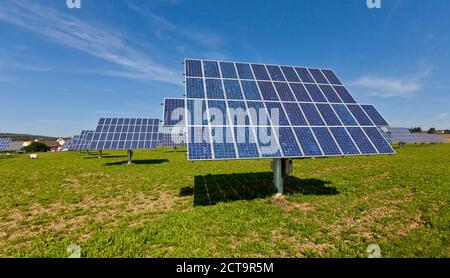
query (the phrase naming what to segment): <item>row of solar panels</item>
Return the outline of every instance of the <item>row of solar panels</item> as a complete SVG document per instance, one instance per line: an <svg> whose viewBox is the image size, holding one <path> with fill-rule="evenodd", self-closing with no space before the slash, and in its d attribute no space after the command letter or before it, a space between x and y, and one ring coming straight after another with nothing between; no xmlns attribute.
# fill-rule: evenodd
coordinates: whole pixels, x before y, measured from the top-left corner
<svg viewBox="0 0 450 278"><path fill-rule="evenodd" d="M392 143L444 143L444 139L435 134L415 133L411 133L408 128L391 127L387 127L385 133L390 139Z"/></svg>
<svg viewBox="0 0 450 278"><path fill-rule="evenodd" d="M167 126L184 125L184 118L187 112L187 125L201 125L208 121L207 116L209 110L209 115L213 114L217 117L217 113L211 113L213 110L221 113L222 124L215 121L214 125L256 125L254 126L265 125L261 122L272 117L274 110L278 113L279 119L279 123L272 122L271 125L276 126L387 126L388 124L373 105L344 104L307 103L297 102L267 102L245 101L228 101L187 99L187 111L184 110L185 104L185 100L181 99L164 99L163 125Z"/></svg>
<svg viewBox="0 0 450 278"><path fill-rule="evenodd" d="M0 138L0 151L8 151L15 152L19 151L23 148L24 144L24 142L22 141L12 141L12 139L10 138Z"/></svg>

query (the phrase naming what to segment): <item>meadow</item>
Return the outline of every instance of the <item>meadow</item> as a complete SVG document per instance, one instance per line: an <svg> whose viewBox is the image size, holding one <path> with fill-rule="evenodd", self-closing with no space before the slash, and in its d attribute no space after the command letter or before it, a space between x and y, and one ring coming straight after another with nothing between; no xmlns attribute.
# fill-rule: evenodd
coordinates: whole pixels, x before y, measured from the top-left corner
<svg viewBox="0 0 450 278"><path fill-rule="evenodd" d="M450 257L450 144L439 145L414 145L396 149L397 155L384 156L308 159L294 160L294 174L285 179L285 196L275 199L269 160L202 162L188 162L184 150L161 149L134 152L134 164L126 165L126 152L108 152L99 160L94 152L87 155L79 152L41 153L36 161L25 155L0 155L0 257L68 257L67 245L78 244L84 257L367 257L366 249L369 244L379 244L382 257Z"/></svg>

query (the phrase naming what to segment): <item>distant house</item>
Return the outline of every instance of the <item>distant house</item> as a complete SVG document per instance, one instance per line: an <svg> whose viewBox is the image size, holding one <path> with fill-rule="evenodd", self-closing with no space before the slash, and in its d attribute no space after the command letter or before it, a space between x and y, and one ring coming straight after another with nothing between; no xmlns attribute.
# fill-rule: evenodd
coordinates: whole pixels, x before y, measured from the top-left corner
<svg viewBox="0 0 450 278"><path fill-rule="evenodd" d="M63 146L64 145L66 141L62 138L58 138L56 141L58 142L60 146Z"/></svg>
<svg viewBox="0 0 450 278"><path fill-rule="evenodd" d="M49 151L53 152L60 151L61 146L60 146L59 142L55 141L42 141L42 143L43 143L47 146Z"/></svg>

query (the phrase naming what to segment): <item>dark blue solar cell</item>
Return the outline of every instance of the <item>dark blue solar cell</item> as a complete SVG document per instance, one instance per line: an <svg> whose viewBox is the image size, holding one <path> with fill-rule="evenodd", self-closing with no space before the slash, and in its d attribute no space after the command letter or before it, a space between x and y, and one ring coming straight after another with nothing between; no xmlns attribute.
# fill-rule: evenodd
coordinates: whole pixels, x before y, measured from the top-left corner
<svg viewBox="0 0 450 278"><path fill-rule="evenodd" d="M282 127L279 130L279 137L280 145L284 155L284 157L302 157L303 155L295 137L292 128Z"/></svg>
<svg viewBox="0 0 450 278"><path fill-rule="evenodd" d="M184 99L170 99L166 98L165 100L164 98L164 125L167 126L174 126L180 123L182 123L185 115L184 104ZM123 124L123 122L121 123L119 122L118 124Z"/></svg>
<svg viewBox="0 0 450 278"><path fill-rule="evenodd" d="M316 102L327 102L327 100L322 93L320 89L317 85L313 84L305 84L305 86L313 100Z"/></svg>
<svg viewBox="0 0 450 278"><path fill-rule="evenodd" d="M328 82L324 75L322 74L321 70L317 69L309 68L310 73L311 73L314 78L316 82L317 83L324 84L328 84Z"/></svg>
<svg viewBox="0 0 450 278"><path fill-rule="evenodd" d="M316 136L317 140L321 147L325 155L340 155L342 154L333 137L330 132L327 128L324 128L314 127L313 130Z"/></svg>
<svg viewBox="0 0 450 278"><path fill-rule="evenodd" d="M300 82L300 80L293 67L281 66L281 68L286 78L289 82Z"/></svg>
<svg viewBox="0 0 450 278"><path fill-rule="evenodd" d="M222 84L221 80L217 79L206 79L205 84L206 82L206 87L207 97L210 99L224 99L224 93Z"/></svg>
<svg viewBox="0 0 450 278"><path fill-rule="evenodd" d="M233 99L242 100L243 98L243 94L242 94L239 82L236 80L224 80L224 84L225 90L227 97L228 100Z"/></svg>
<svg viewBox="0 0 450 278"><path fill-rule="evenodd" d="M215 159L219 159L236 158L236 153L235 151L232 130L230 127L211 127L211 137L213 144L214 155Z"/></svg>
<svg viewBox="0 0 450 278"><path fill-rule="evenodd" d="M196 100L188 99L187 102L187 121L188 125L206 125L208 124L207 120L207 116L205 112L206 110L206 102L203 100Z"/></svg>
<svg viewBox="0 0 450 278"><path fill-rule="evenodd" d="M369 118L367 116L363 110L359 105L347 105L348 108L353 115L356 119L360 125L367 126L372 126L373 124Z"/></svg>
<svg viewBox="0 0 450 278"><path fill-rule="evenodd" d="M322 72L326 77L328 80L330 84L338 85L342 85L342 84L338 78L334 73L333 71L329 70L322 70Z"/></svg>
<svg viewBox="0 0 450 278"><path fill-rule="evenodd" d="M373 122L376 125L381 126L385 126L389 125L386 121L380 114L373 105L361 105L361 106Z"/></svg>
<svg viewBox="0 0 450 278"><path fill-rule="evenodd" d="M267 114L267 110L262 102L258 102L250 101L248 103L247 101L248 111L249 115L252 122L252 125L270 125L269 119L269 115Z"/></svg>
<svg viewBox="0 0 450 278"><path fill-rule="evenodd" d="M356 101L354 99L344 86L333 86L333 87L344 103L356 103Z"/></svg>
<svg viewBox="0 0 450 278"><path fill-rule="evenodd" d="M244 80L242 81L241 82L242 88L244 92L245 98L248 100L261 100L261 98L257 85L255 81L248 81Z"/></svg>
<svg viewBox="0 0 450 278"><path fill-rule="evenodd" d="M254 79L252 72L252 71L249 64L240 63L236 63L236 68L237 68L240 79Z"/></svg>
<svg viewBox="0 0 450 278"><path fill-rule="evenodd" d="M247 127L235 127L234 129L234 133L239 156L241 158L256 158L260 157L254 133L253 128Z"/></svg>
<svg viewBox="0 0 450 278"><path fill-rule="evenodd" d="M263 99L266 100L278 101L279 100L276 92L271 82L267 82L259 81L258 83Z"/></svg>
<svg viewBox="0 0 450 278"><path fill-rule="evenodd" d="M306 68L295 67L295 69L299 77L301 78L302 82L307 83L314 83L314 81L312 77Z"/></svg>
<svg viewBox="0 0 450 278"><path fill-rule="evenodd" d="M329 126L340 126L342 125L332 108L329 104L317 104L317 107L326 123Z"/></svg>
<svg viewBox="0 0 450 278"><path fill-rule="evenodd" d="M364 127L364 130L371 141L378 151L380 153L386 154L390 154L394 153L393 149L376 127Z"/></svg>
<svg viewBox="0 0 450 278"><path fill-rule="evenodd" d="M235 68L234 63L226 62L220 62L220 67L222 75L222 78L231 78L236 79L237 77L236 69Z"/></svg>
<svg viewBox="0 0 450 278"><path fill-rule="evenodd" d="M205 97L204 90L203 81L202 79L192 78L187 78L186 81L187 98L203 98Z"/></svg>
<svg viewBox="0 0 450 278"><path fill-rule="evenodd" d="M324 126L325 124L321 118L321 117L317 109L314 104L310 103L300 103L300 105L308 121L311 126Z"/></svg>
<svg viewBox="0 0 450 278"><path fill-rule="evenodd" d="M251 64L252 68L255 75L255 78L258 80L270 80L270 77L266 70L265 66L264 65L256 64Z"/></svg>
<svg viewBox="0 0 450 278"><path fill-rule="evenodd" d="M293 103L288 102L284 103L283 102L284 107L292 125L295 126L304 126L308 125L306 120L297 103Z"/></svg>
<svg viewBox="0 0 450 278"><path fill-rule="evenodd" d="M282 101L296 101L296 100L288 84L289 83L281 82L274 82L275 87L278 93L279 97Z"/></svg>
<svg viewBox="0 0 450 278"><path fill-rule="evenodd" d="M332 104L333 107L335 111L344 125L349 126L351 126L358 125L358 124L346 107L345 105L341 104Z"/></svg>
<svg viewBox="0 0 450 278"><path fill-rule="evenodd" d="M209 100L208 103L208 109L209 113L210 121L209 121L211 125L226 125L229 123L226 105L225 101L213 100Z"/></svg>
<svg viewBox="0 0 450 278"><path fill-rule="evenodd" d="M343 127L331 127L330 129L342 151L344 155L359 154L358 150L354 144L351 138Z"/></svg>
<svg viewBox="0 0 450 278"><path fill-rule="evenodd" d="M357 127L348 127L347 130L350 134L354 141L358 147L362 154L376 154L377 152L361 128Z"/></svg>
<svg viewBox="0 0 450 278"><path fill-rule="evenodd" d="M267 65L267 69L269 73L272 80L273 81L286 81L282 72L279 66L269 65Z"/></svg>
<svg viewBox="0 0 450 278"><path fill-rule="evenodd" d="M190 127L189 137L188 142L188 156L190 160L207 160L212 159L212 154L210 140L209 127Z"/></svg>
<svg viewBox="0 0 450 278"><path fill-rule="evenodd" d="M296 83L290 83L290 86L298 102L312 102L312 100L308 93L302 84Z"/></svg>
<svg viewBox="0 0 450 278"><path fill-rule="evenodd" d="M339 97L335 91L333 90L332 86L328 85L320 85L320 87L324 95L325 95L329 102L334 103L342 103L341 99Z"/></svg>
<svg viewBox="0 0 450 278"><path fill-rule="evenodd" d="M323 155L316 140L310 128L306 127L294 127L294 130L296 134L301 147L302 147L304 155L307 156L319 156Z"/></svg>
<svg viewBox="0 0 450 278"><path fill-rule="evenodd" d="M260 152L262 157L281 157L281 152L278 145L277 139L277 132L271 127L265 127L259 126L256 128L257 136L257 140L259 147Z"/></svg>
<svg viewBox="0 0 450 278"><path fill-rule="evenodd" d="M104 124L106 119L104 118L100 118L99 123L99 125L103 125Z"/></svg>
<svg viewBox="0 0 450 278"><path fill-rule="evenodd" d="M249 117L245 102L241 101L228 101L229 113L230 116L232 120L233 125L250 125Z"/></svg>
<svg viewBox="0 0 450 278"><path fill-rule="evenodd" d="M189 77L203 77L201 61L197 60L186 60L185 67L186 65L186 75Z"/></svg>
<svg viewBox="0 0 450 278"><path fill-rule="evenodd" d="M277 102L268 102L264 103L266 104L270 117L273 126L288 126L290 125L288 120L285 114L282 106L281 103Z"/></svg>
<svg viewBox="0 0 450 278"><path fill-rule="evenodd" d="M220 75L219 66L217 62L215 61L203 61L203 66L205 74L205 77L211 77L218 78L222 77Z"/></svg>

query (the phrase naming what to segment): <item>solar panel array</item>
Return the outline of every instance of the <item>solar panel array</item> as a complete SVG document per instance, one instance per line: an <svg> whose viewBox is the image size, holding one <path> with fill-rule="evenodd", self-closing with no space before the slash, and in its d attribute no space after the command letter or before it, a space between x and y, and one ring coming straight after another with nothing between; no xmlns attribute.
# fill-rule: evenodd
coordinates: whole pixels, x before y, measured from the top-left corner
<svg viewBox="0 0 450 278"><path fill-rule="evenodd" d="M88 150L125 150L148 149L156 148L158 136L159 119L125 118L101 118L95 131L88 134L86 138L89 143Z"/></svg>
<svg viewBox="0 0 450 278"><path fill-rule="evenodd" d="M429 143L444 143L444 140L442 138L435 134L417 133L411 133L408 128L396 127L388 127L388 135L393 143Z"/></svg>
<svg viewBox="0 0 450 278"><path fill-rule="evenodd" d="M377 128L388 124L372 105L359 105L332 70L298 67L215 61L185 60L185 78L186 94L185 101L188 138L188 160L305 157L381 154L392 154L394 151Z"/></svg>
<svg viewBox="0 0 450 278"><path fill-rule="evenodd" d="M73 151L75 147L78 143L78 141L80 137L80 135L75 135L69 142L65 147L70 151Z"/></svg>
<svg viewBox="0 0 450 278"><path fill-rule="evenodd" d="M170 126L174 126L185 123L184 122L185 110L185 100L183 99L172 99L166 98L165 100L164 98L163 119L163 126L170 127Z"/></svg>
<svg viewBox="0 0 450 278"><path fill-rule="evenodd" d="M11 138L0 138L0 151L7 151L10 146L11 142Z"/></svg>
<svg viewBox="0 0 450 278"><path fill-rule="evenodd" d="M85 150L89 150L90 144L90 140L89 142L88 137L91 133L95 132L93 131L83 130L77 139L74 143L72 147L72 150L79 151Z"/></svg>
<svg viewBox="0 0 450 278"><path fill-rule="evenodd" d="M157 147L173 147L171 148L178 147L185 147L187 146L186 141L186 134L180 135L181 134L176 134L172 135L171 133L159 133Z"/></svg>
<svg viewBox="0 0 450 278"><path fill-rule="evenodd" d="M16 152L21 150L24 146L24 141L12 141L10 145L6 150L8 151L12 151Z"/></svg>

